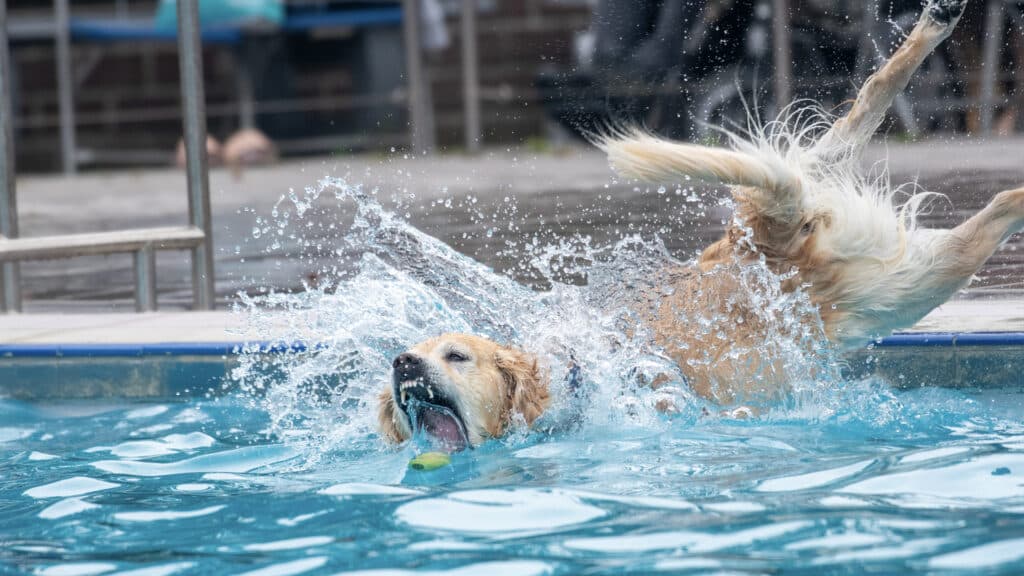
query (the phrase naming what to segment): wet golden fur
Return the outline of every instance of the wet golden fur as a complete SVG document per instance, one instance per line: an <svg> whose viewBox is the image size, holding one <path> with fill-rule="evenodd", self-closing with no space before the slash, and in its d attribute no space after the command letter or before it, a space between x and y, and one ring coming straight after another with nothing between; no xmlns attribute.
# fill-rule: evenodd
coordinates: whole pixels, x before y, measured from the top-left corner
<svg viewBox="0 0 1024 576"><path fill-rule="evenodd" d="M968 0L932 0L903 44L864 85L847 114L834 122L806 107L790 111L790 117L804 122L777 121L743 135L729 134L732 150L672 142L635 130L621 131L598 141L615 169L625 177L659 183L677 183L692 179L730 186L737 215L724 237L704 250L695 267L669 271L661 285L673 288L638 298L637 313L651 329L655 340L680 365L694 390L710 400L729 404L737 398L764 397L783 390L788 376L776 360L762 357L756 345L766 339L765 325L737 285L737 268L761 258L772 272L790 275L782 287L790 292L801 286L819 311L825 335L843 350L852 348L912 325L965 286L1003 241L1024 226L1024 188L1000 193L984 210L952 230L931 230L916 225L916 213L931 195L922 192L897 205L901 190L880 179L870 180L863 172L860 158L864 147L884 119L887 109L921 63L952 32ZM719 337L706 337L692 328L690 317L715 315Z"/></svg>
<svg viewBox="0 0 1024 576"><path fill-rule="evenodd" d="M732 150L663 140L640 131L625 130L599 140L607 155L612 166L624 177L658 183L678 183L693 179L730 186L737 217L723 238L705 249L695 266L680 264L657 273L645 283L660 289L638 290L631 305L654 340L679 366L695 393L726 406L738 400L769 399L784 392L789 376L778 358L765 357L762 345L769 336L766 320L740 279L743 267L762 258L772 272L789 275L782 288L788 291L802 288L819 311L824 334L840 348L853 348L913 324L964 286L1004 240L1024 226L1024 188L999 193L986 208L953 230L930 230L916 226L916 213L926 196L917 194L901 206L896 203L898 188L866 178L860 165L860 153L885 116L886 111L923 60L952 32L967 0L932 0L902 46L864 85L848 113L834 122L821 121L795 128L776 123L743 136L732 135ZM520 363L533 387L534 402L515 402L516 388L507 384L496 356L513 351L476 340L473 345L486 351L478 382L463 375L456 381L467 389L467 404L477 411L479 436L496 436L506 428L509 411L522 410L530 423L547 403L546 385L531 359ZM382 394L382 428L392 441L407 437L407 431L397 434L388 390ZM714 334L697 330L693 318L716 318ZM417 347L425 352L441 345L433 340Z"/></svg>
<svg viewBox="0 0 1024 576"><path fill-rule="evenodd" d="M472 445L477 445L485 439L502 436L517 416L527 425L532 424L549 405L548 377L540 368L534 357L518 349L500 345L486 338L463 334L446 334L417 344L407 351L421 359L428 367L434 384L456 401ZM412 432L408 417L397 407L392 386L388 386L380 393L378 420L382 435L391 443L401 442L411 437ZM465 357L467 361L453 362L446 358L452 350Z"/></svg>

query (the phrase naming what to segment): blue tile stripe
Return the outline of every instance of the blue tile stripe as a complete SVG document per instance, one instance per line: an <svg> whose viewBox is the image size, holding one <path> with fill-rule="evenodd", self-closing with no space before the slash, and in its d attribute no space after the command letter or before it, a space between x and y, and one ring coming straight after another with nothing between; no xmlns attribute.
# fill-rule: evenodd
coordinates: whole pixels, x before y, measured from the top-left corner
<svg viewBox="0 0 1024 576"><path fill-rule="evenodd" d="M894 334L875 343L876 347L888 348L905 347L940 347L963 346L1024 346L1024 332L973 332L971 333L914 333Z"/></svg>
<svg viewBox="0 0 1024 576"><path fill-rule="evenodd" d="M287 343L255 343L245 344L238 342L196 342L190 343L102 344L0 344L0 358L42 358L46 357L63 358L176 356L232 356L238 354L245 347L258 347L261 351L269 353L296 353L308 350L308 346L301 342Z"/></svg>
<svg viewBox="0 0 1024 576"><path fill-rule="evenodd" d="M307 351L311 348L324 348L326 344L318 344L312 347L302 342L263 342L246 344L241 342L193 342L189 343L107 344L0 344L0 358L47 358L131 357L166 356L235 356L246 346L253 347L258 346L261 351L268 353L295 353ZM912 333L896 334L875 343L875 348L972 346L1024 346L1024 332L995 332L991 333Z"/></svg>

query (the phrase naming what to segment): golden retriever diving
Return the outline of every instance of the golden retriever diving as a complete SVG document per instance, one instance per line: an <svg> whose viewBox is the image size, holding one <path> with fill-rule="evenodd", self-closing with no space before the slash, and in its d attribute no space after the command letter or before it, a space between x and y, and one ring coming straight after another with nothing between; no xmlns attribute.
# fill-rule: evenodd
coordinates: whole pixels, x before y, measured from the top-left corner
<svg viewBox="0 0 1024 576"><path fill-rule="evenodd" d="M681 182L692 179L730 186L736 208L736 221L723 238L706 249L696 263L664 270L652 283L668 290L638 290L631 306L656 345L678 365L692 391L723 406L752 395L776 393L786 387L785 369L758 351L757 344L770 337L739 280L741 268L762 261L771 271L784 276L783 290L802 289L819 311L824 335L842 350L852 348L917 322L963 287L1002 243L1024 227L1024 188L999 193L984 210L952 230L923 229L915 222L923 194L899 205L896 190L862 173L860 154L883 120L889 106L927 56L948 37L962 14L968 0L932 0L901 47L863 86L847 114L833 122L793 128L777 121L745 137L733 136L730 150L668 141L637 131L622 131L599 140L613 168L624 177L657 183ZM395 359L393 384L381 394L379 421L383 437L395 443L411 437L410 406L415 405L417 425L455 450L504 433L517 414L528 425L549 405L548 381L533 356L471 335L446 335L417 345ZM721 319L712 334L697 330L690 319L697 317Z"/></svg>

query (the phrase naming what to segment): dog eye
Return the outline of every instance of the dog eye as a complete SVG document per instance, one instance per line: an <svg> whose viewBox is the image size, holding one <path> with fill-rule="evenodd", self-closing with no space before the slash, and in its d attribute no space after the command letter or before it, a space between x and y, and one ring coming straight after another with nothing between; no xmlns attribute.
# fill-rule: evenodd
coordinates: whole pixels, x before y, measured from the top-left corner
<svg viewBox="0 0 1024 576"><path fill-rule="evenodd" d="M469 358L465 355L456 351L449 351L445 357L446 361L453 362L466 362Z"/></svg>
<svg viewBox="0 0 1024 576"><path fill-rule="evenodd" d="M814 231L815 227L813 221L809 221L804 224L801 229L801 234L806 235L810 234Z"/></svg>

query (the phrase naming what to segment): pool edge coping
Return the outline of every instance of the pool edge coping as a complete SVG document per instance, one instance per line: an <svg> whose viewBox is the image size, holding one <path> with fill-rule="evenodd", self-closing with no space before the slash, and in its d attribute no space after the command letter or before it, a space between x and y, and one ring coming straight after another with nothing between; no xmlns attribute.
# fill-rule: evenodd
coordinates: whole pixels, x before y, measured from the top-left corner
<svg viewBox="0 0 1024 576"><path fill-rule="evenodd" d="M310 344L299 341L292 342L268 341L247 342L243 341L199 342L113 343L46 343L0 344L0 359L23 358L76 358L178 356L217 356L228 357L250 352L277 354L286 353L299 353L328 347L323 343ZM1024 346L1024 331L1018 332L939 332L899 333L867 344L864 348L946 347L967 346L984 347L1007 346Z"/></svg>

